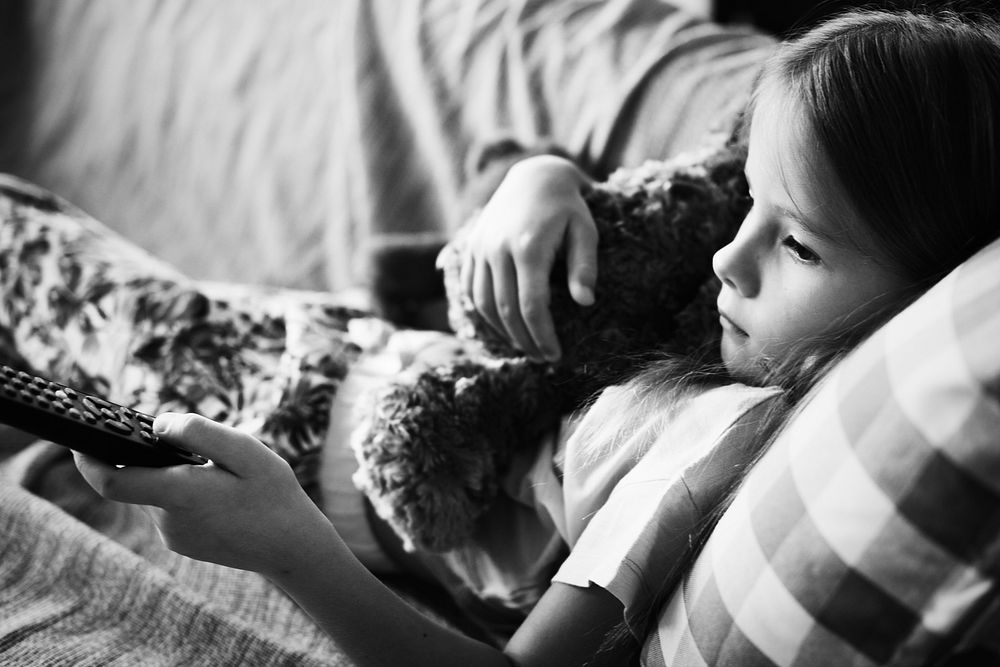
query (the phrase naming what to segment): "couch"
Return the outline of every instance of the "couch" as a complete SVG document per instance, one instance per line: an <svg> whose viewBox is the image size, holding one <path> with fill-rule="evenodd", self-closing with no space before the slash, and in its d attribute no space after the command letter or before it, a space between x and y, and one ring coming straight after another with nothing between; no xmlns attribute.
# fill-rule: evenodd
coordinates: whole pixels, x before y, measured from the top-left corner
<svg viewBox="0 0 1000 667"><path fill-rule="evenodd" d="M341 302L374 305L401 322L438 322L423 309L438 292L419 249L438 247L476 204L468 186L492 146L514 143L528 150L564 150L594 176L697 146L706 133L732 121L773 38L748 27L707 22L708 7L691 1L682 13L660 0L430 0L406 3L395 0L195 0L147 1L25 0L4 6L0 168L56 192L202 284L234 283L333 292ZM997 336L1000 250L992 245L838 368L753 473L677 593L665 605L645 654L648 664L915 664L990 656L995 649L998 551L998 359L990 344ZM0 658L15 663L348 664L347 659L275 590L256 577L185 560L158 547L148 524L130 509L100 504L84 494L63 495L75 472L45 452L7 474L0 517L7 540L2 552L3 602L19 613L0 621ZM405 580L392 582L417 604L472 633L435 594ZM0 451L20 450L25 443L9 434ZM922 356L932 342L941 352L933 359ZM971 520L956 523L953 505Z"/></svg>

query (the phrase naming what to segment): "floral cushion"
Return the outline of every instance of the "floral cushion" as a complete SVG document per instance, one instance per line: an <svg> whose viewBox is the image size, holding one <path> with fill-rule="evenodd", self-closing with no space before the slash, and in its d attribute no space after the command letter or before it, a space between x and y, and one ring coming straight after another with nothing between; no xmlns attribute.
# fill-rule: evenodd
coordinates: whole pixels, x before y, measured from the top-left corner
<svg viewBox="0 0 1000 667"><path fill-rule="evenodd" d="M360 349L351 337L351 323L367 315L325 294L192 282L65 202L36 187L8 176L0 176L0 360L151 414L169 410L196 412L251 432L291 462L306 490L314 490L320 448L325 437L332 397Z"/></svg>

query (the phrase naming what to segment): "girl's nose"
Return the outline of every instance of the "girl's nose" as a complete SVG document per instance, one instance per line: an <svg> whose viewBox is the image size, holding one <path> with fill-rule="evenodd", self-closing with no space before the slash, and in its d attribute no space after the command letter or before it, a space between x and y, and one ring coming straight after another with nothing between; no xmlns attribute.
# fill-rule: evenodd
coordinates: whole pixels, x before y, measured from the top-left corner
<svg viewBox="0 0 1000 667"><path fill-rule="evenodd" d="M717 277L727 286L746 298L751 298L758 293L760 286L760 276L757 253L752 236L749 232L749 226L746 221L741 226L735 238L728 244L717 251L713 257L713 269Z"/></svg>

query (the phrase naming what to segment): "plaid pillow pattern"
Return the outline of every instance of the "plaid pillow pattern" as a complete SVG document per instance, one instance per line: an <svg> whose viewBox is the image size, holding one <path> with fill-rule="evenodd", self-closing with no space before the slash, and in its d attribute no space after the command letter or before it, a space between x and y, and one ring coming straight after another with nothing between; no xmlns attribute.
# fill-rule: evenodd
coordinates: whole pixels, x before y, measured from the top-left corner
<svg viewBox="0 0 1000 667"><path fill-rule="evenodd" d="M648 638L642 654L646 665L911 665L931 663L945 656L1000 590L1000 248L999 240L965 263L856 350L828 377L750 474L682 585L661 611L656 633Z"/></svg>

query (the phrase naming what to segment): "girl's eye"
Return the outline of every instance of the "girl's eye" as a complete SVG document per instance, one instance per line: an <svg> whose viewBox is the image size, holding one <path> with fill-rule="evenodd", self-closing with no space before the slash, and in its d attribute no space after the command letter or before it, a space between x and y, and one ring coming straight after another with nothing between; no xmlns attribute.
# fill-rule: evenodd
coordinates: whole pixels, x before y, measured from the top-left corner
<svg viewBox="0 0 1000 667"><path fill-rule="evenodd" d="M807 247L798 242L794 237L788 235L782 242L784 246L788 248L799 261L810 263L814 263L819 261L819 256Z"/></svg>

